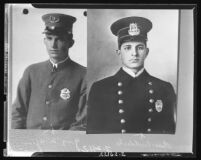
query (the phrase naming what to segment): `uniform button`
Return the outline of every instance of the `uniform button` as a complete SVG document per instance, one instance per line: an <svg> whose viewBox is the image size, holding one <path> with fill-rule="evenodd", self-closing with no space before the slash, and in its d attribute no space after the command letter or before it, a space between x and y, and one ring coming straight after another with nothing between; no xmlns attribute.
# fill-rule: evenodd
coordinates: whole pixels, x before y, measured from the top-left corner
<svg viewBox="0 0 201 160"><path fill-rule="evenodd" d="M149 112L153 112L153 109L151 108L150 107Z"/></svg>
<svg viewBox="0 0 201 160"><path fill-rule="evenodd" d="M50 102L48 101L44 102L48 105Z"/></svg>
<svg viewBox="0 0 201 160"><path fill-rule="evenodd" d="M151 129L149 128L146 130L149 132L151 132Z"/></svg>
<svg viewBox="0 0 201 160"><path fill-rule="evenodd" d="M149 121L147 122L151 122L151 118L146 119Z"/></svg>
<svg viewBox="0 0 201 160"><path fill-rule="evenodd" d="M123 109L119 109L119 112L120 114L125 112L124 111Z"/></svg>
<svg viewBox="0 0 201 160"><path fill-rule="evenodd" d="M152 82L150 81L147 83L150 85L152 85Z"/></svg>
<svg viewBox="0 0 201 160"><path fill-rule="evenodd" d="M119 105L120 104L123 104L123 100L118 100Z"/></svg>
<svg viewBox="0 0 201 160"><path fill-rule="evenodd" d="M47 119L47 117L43 117L43 120L46 121Z"/></svg>
<svg viewBox="0 0 201 160"><path fill-rule="evenodd" d="M150 99L149 102L152 103L155 101L152 99Z"/></svg>
<svg viewBox="0 0 201 160"><path fill-rule="evenodd" d="M125 119L121 119L120 121L122 124L126 122Z"/></svg>
<svg viewBox="0 0 201 160"><path fill-rule="evenodd" d="M149 91L150 94L153 94L154 91L151 89Z"/></svg>
<svg viewBox="0 0 201 160"><path fill-rule="evenodd" d="M118 82L117 86L118 85L120 87L123 85L122 82Z"/></svg>
<svg viewBox="0 0 201 160"><path fill-rule="evenodd" d="M122 95L123 92L120 90L118 91L118 95Z"/></svg>
<svg viewBox="0 0 201 160"><path fill-rule="evenodd" d="M122 128L121 133L126 133L126 131L127 130L123 129Z"/></svg>
<svg viewBox="0 0 201 160"><path fill-rule="evenodd" d="M52 88L52 85L48 85L48 88Z"/></svg>

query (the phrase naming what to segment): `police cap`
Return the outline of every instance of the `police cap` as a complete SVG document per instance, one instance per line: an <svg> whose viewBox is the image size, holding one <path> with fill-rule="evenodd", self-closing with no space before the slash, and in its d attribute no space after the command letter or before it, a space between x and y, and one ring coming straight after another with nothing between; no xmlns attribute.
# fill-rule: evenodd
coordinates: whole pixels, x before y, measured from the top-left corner
<svg viewBox="0 0 201 160"><path fill-rule="evenodd" d="M151 30L152 26L152 22L149 20L143 17L139 17L133 16L132 17L128 17L120 19L114 22L111 26L111 30L114 35L118 37L118 41L119 47L120 49L120 47L123 42L130 41L147 41L147 33Z"/></svg>
<svg viewBox="0 0 201 160"><path fill-rule="evenodd" d="M44 21L46 27L43 33L48 34L72 34L72 28L73 24L76 20L76 18L72 16L58 13L48 13L50 14L46 14L42 16L42 20Z"/></svg>

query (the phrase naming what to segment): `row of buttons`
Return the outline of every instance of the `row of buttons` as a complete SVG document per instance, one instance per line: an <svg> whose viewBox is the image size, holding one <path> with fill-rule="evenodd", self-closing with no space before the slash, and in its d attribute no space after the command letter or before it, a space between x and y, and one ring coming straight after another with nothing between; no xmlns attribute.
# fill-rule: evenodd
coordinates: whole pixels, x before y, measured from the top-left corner
<svg viewBox="0 0 201 160"><path fill-rule="evenodd" d="M154 99L150 98L149 101L152 105L154 103ZM152 94L154 93L154 90L153 89L149 89L149 93ZM154 109L150 108L148 110L149 113L153 112L153 110ZM150 80L148 83L149 86L152 86L152 82ZM152 120L150 117L146 120L149 122L153 121ZM149 128L148 127L147 132L151 132L151 128Z"/></svg>
<svg viewBox="0 0 201 160"><path fill-rule="evenodd" d="M122 90L118 90L117 94L120 96L124 93L123 92ZM121 99L119 99L118 101L118 105L119 103L120 105L124 103L125 102ZM125 124L126 122L126 120L122 118L120 121L121 124ZM124 110L120 108L119 110L119 114L121 114L121 116L124 112ZM119 82L117 83L118 87L120 87L124 84L121 82ZM121 133L126 133L126 131L123 127L121 130Z"/></svg>
<svg viewBox="0 0 201 160"><path fill-rule="evenodd" d="M49 87L47 88L50 88L51 90L52 86L51 84L47 86ZM49 101L44 102L48 105L49 103L50 105L50 101Z"/></svg>
<svg viewBox="0 0 201 160"><path fill-rule="evenodd" d="M43 118L44 121L47 121L47 117L45 115ZM50 101L46 101L45 104L48 105L50 104ZM47 88L50 88L51 90L52 86L51 84L47 86L49 87Z"/></svg>
<svg viewBox="0 0 201 160"><path fill-rule="evenodd" d="M125 102L121 99L119 99L118 101L118 105L119 103L120 105L124 103ZM121 119L120 122L122 124L126 123L126 120L125 119ZM120 87L124 84L121 82L119 82L117 83L118 87ZM152 99L149 99L149 101L152 105L154 103L154 99L150 98ZM120 90L116 93L118 93L118 95L122 95L124 93ZM121 114L125 112L124 111L123 109L119 109L119 113ZM150 94L153 94L154 92L153 88L152 90L151 88L149 91ZM125 129L121 129L121 133L126 133L126 130ZM149 122L153 121L152 120L150 117L146 120ZM152 111L153 113L153 109L151 108L147 110L151 113ZM148 85L152 86L152 82L150 82L152 81L148 82ZM151 132L151 128L149 128L148 127L147 132Z"/></svg>

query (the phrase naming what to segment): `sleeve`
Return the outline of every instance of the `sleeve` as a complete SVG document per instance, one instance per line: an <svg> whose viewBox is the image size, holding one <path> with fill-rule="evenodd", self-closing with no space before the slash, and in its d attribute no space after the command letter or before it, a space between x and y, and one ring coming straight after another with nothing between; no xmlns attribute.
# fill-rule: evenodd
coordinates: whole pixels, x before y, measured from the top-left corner
<svg viewBox="0 0 201 160"><path fill-rule="evenodd" d="M167 100L169 104L168 106L169 110L168 108L168 114L167 112L168 116L166 117L170 117L168 119L168 124L167 126L169 131L170 129L171 133L175 133L176 127L176 119L177 115L176 102L176 95L172 85L169 82L167 89L168 87L167 94Z"/></svg>
<svg viewBox="0 0 201 160"><path fill-rule="evenodd" d="M23 77L20 79L17 90L17 95L15 100L12 106L12 110L11 127L13 129L25 129L26 127L27 112L29 103L30 96L31 90L31 84L29 74L29 69L27 68L24 72Z"/></svg>
<svg viewBox="0 0 201 160"><path fill-rule="evenodd" d="M75 119L75 122L71 124L69 131L70 130L74 130L85 131L86 129L86 117L87 113L86 98L87 96L86 95L87 89L86 76L85 76L82 81L81 84L80 95L78 104L78 108Z"/></svg>

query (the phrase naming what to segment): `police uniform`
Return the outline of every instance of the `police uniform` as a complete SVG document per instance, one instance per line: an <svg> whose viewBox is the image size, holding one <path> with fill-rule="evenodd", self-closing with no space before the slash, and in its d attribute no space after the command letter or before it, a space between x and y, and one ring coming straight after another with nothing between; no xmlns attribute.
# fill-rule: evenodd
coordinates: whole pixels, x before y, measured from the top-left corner
<svg viewBox="0 0 201 160"><path fill-rule="evenodd" d="M175 134L175 129L176 110L175 108L176 96L173 88L171 84L152 76L144 69L141 70L139 74L135 77L128 73L124 68L120 68L118 72L114 75L98 81L93 84L90 90L88 99L87 122L87 134L112 133L130 133L165 134ZM128 17L116 21L111 27L112 33L118 36L119 47L124 41L146 41L147 33L152 27L152 23L147 19L140 17Z"/></svg>
<svg viewBox="0 0 201 160"><path fill-rule="evenodd" d="M12 107L12 120L11 127L14 129L62 129L69 130L67 129L78 130L85 130L86 101L86 83L85 78L86 72L86 68L80 65L73 61L69 57L55 67L50 60L30 65L25 71L19 83L17 90L17 97ZM57 32L64 33L63 31L71 33L72 25L75 21L75 17L70 16L61 14L48 14L43 16L43 19L46 25L45 32L57 34Z"/></svg>

